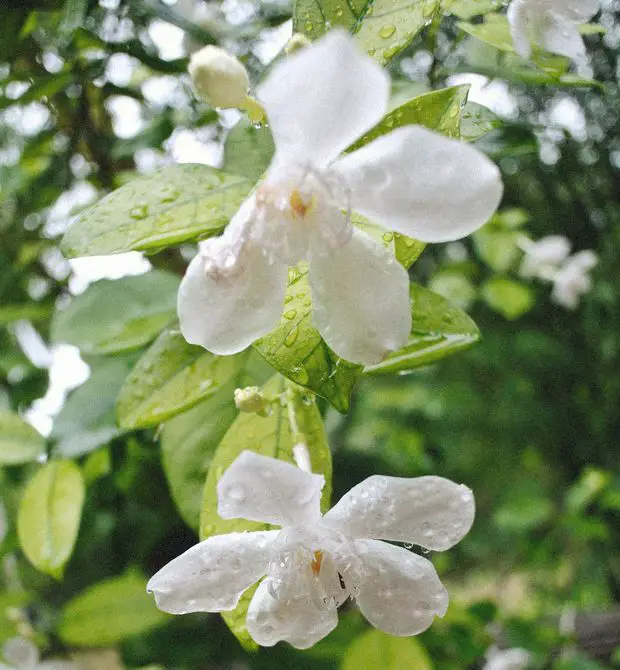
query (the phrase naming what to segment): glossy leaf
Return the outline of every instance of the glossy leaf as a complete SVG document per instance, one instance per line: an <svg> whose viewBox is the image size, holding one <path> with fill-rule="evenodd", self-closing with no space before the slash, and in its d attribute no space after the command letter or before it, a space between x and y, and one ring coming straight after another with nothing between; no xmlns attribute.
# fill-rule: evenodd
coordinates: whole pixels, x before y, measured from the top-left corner
<svg viewBox="0 0 620 670"><path fill-rule="evenodd" d="M118 396L117 413L119 423L122 427L131 429L156 425L186 410L219 391L239 370L248 356L244 353L233 356L217 356L206 351L201 347L188 344L177 329L166 329L138 362L127 378Z"/></svg>
<svg viewBox="0 0 620 670"><path fill-rule="evenodd" d="M36 472L32 479L28 482L19 507L17 528L21 547L30 562L39 570L59 579L73 551L79 528L85 492L84 480L78 467L70 461L51 462Z"/></svg>
<svg viewBox="0 0 620 670"><path fill-rule="evenodd" d="M294 31L302 33L314 40L332 28L340 26L351 32L360 47L382 64L389 62L395 55L401 51L429 24L439 7L439 0L423 0L413 3L409 0L296 0L294 10Z"/></svg>
<svg viewBox="0 0 620 670"><path fill-rule="evenodd" d="M464 107L461 114L461 126L460 133L463 140L472 142L478 140L502 126L502 121L496 114L486 107L477 103L472 102L468 102Z"/></svg>
<svg viewBox="0 0 620 670"><path fill-rule="evenodd" d="M205 485L200 524L200 538L204 539L216 534L267 529L265 524L238 519L224 520L217 513L217 481L242 451L250 450L263 455L294 463L293 448L296 440L291 429L287 406L280 403L274 403L272 412L266 417L241 413L229 429L215 451ZM322 498L322 507L324 511L330 507L332 470L331 455L321 415L312 396L305 397L302 393L289 390L291 411L295 414L296 424L305 437L311 460L313 472L323 474L326 482ZM245 625L246 614L250 595L246 595L236 609L224 616L232 631L247 648L253 646ZM280 376L275 376L264 387L264 393L268 396L287 393L287 385Z"/></svg>
<svg viewBox="0 0 620 670"><path fill-rule="evenodd" d="M524 284L504 277L494 277L485 283L482 289L482 296L489 307L503 315L506 319L513 320L519 318L529 311L534 306L535 298L532 289Z"/></svg>
<svg viewBox="0 0 620 670"><path fill-rule="evenodd" d="M416 284L411 284L410 291L413 323L408 343L401 349L387 357L383 362L365 368L364 373L370 375L407 372L439 360L471 346L480 339L479 330L471 318L461 310L451 304L444 298Z"/></svg>
<svg viewBox="0 0 620 670"><path fill-rule="evenodd" d="M186 412L175 417L165 423L161 433L161 451L162 463L172 497L184 521L198 533L200 522L200 512L207 473L215 450L218 445L238 414L233 399L233 395L236 384L227 384L216 394Z"/></svg>
<svg viewBox="0 0 620 670"><path fill-rule="evenodd" d="M456 138L460 137L461 114L466 102L469 89L469 85L460 85L426 93L412 99L406 102L390 112L373 128L355 143L348 151L352 151L397 128L408 125L421 125L446 136Z"/></svg>
<svg viewBox="0 0 620 670"><path fill-rule="evenodd" d="M155 607L150 596L146 590L147 580L140 574L131 572L122 576L106 580L91 587L77 596L64 607L58 631L61 640L67 645L79 647L101 647L115 644L137 634L145 632L165 621L167 616Z"/></svg>
<svg viewBox="0 0 620 670"><path fill-rule="evenodd" d="M136 178L107 196L81 214L68 230L62 242L61 248L67 257L121 253L132 250L157 250L173 245L205 238L218 234L228 222L251 189L252 183L242 177L231 175L204 165L184 164L166 168L147 176Z"/></svg>
<svg viewBox="0 0 620 670"><path fill-rule="evenodd" d="M371 629L358 637L345 654L341 666L341 670L375 670L379 667L383 670L400 670L407 668L418 670L433 670L433 665L427 652L420 642L414 637L406 637L402 638L394 637L375 629Z"/></svg>
<svg viewBox="0 0 620 670"><path fill-rule="evenodd" d="M261 177L270 164L275 149L273 139L269 128L265 126L255 127L248 119L241 119L230 131L224 144L224 168L226 172L245 177L254 183Z"/></svg>
<svg viewBox="0 0 620 670"><path fill-rule="evenodd" d="M135 360L135 354L102 361L93 366L91 377L70 395L54 423L51 436L55 441L53 453L58 456L67 457L75 457L90 453L125 432L116 425L115 403L117 395Z"/></svg>
<svg viewBox="0 0 620 670"><path fill-rule="evenodd" d="M128 277L112 281L103 279L91 285L84 293L73 298L67 307L56 312L52 325L52 341L72 344L80 348L83 354L107 354L139 348L154 339L162 329L176 318L176 298L179 282L178 277L166 272L154 270L143 275Z"/></svg>
<svg viewBox="0 0 620 670"><path fill-rule="evenodd" d="M444 0L443 5L444 10L456 16L461 19L470 19L496 10L498 6L498 0Z"/></svg>
<svg viewBox="0 0 620 670"><path fill-rule="evenodd" d="M45 454L45 439L29 424L24 421L16 414L6 411L0 411L0 466L17 465L35 461Z"/></svg>
<svg viewBox="0 0 620 670"><path fill-rule="evenodd" d="M348 411L350 396L362 368L358 365L343 360L331 351L312 324L312 307L306 267L300 269L291 269L289 273L289 285L286 293L284 311L280 324L273 332L257 341L254 346L273 368L294 382L311 390L326 399L340 412Z"/></svg>

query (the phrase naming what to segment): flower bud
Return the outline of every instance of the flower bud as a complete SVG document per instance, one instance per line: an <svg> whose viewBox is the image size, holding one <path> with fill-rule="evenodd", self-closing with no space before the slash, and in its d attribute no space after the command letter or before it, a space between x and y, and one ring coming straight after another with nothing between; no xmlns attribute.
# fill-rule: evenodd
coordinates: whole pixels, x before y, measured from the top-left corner
<svg viewBox="0 0 620 670"><path fill-rule="evenodd" d="M249 79L246 69L239 60L222 49L209 45L192 55L188 69L195 89L204 100L213 107L226 108L242 107L246 100L249 87Z"/></svg>
<svg viewBox="0 0 620 670"><path fill-rule="evenodd" d="M242 412L264 414L270 403L258 387L247 387L243 389L239 388L234 391L234 399L236 407Z"/></svg>

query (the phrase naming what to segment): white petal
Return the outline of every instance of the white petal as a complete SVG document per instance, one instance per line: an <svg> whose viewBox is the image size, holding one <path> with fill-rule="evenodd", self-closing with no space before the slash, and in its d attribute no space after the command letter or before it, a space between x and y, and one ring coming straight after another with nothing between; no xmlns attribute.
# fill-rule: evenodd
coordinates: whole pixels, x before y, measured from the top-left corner
<svg viewBox="0 0 620 670"><path fill-rule="evenodd" d="M324 523L348 536L406 542L416 544L431 550L442 551L451 547L461 540L471 528L475 514L474 494L465 486L456 484L448 479L432 476L413 478L400 478L376 475L368 478L351 489L340 500L324 517Z"/></svg>
<svg viewBox="0 0 620 670"><path fill-rule="evenodd" d="M461 238L481 227L496 210L500 202L503 190L500 173L496 165L477 149L463 142L447 138L419 126L410 126L397 129L336 162L332 168L342 175L351 190L351 208L390 230L394 230L424 242L444 242Z"/></svg>
<svg viewBox="0 0 620 670"><path fill-rule="evenodd" d="M306 472L291 464L280 460L263 456L250 451L243 451L223 474L218 483L218 514L225 519L240 518L283 526L311 524L320 519L320 497L325 481L323 476Z"/></svg>
<svg viewBox="0 0 620 670"><path fill-rule="evenodd" d="M191 262L181 283L178 296L178 311L182 334L189 343L199 345L216 354L227 355L239 352L276 327L282 314L284 296L287 280L287 268L284 264L272 263L262 251L244 236L244 228L250 216L254 201L252 196L243 206L220 238L213 238L201 243L201 251Z"/></svg>
<svg viewBox="0 0 620 670"><path fill-rule="evenodd" d="M436 616L444 617L448 606L448 594L441 582L431 562L402 548L373 540L359 540L355 543L359 556L364 564L364 577L357 600L362 613L371 624L389 634L399 636L417 635L429 627Z"/></svg>
<svg viewBox="0 0 620 670"><path fill-rule="evenodd" d="M549 8L555 13L575 23L585 23L594 17L600 9L600 0L547 0L549 4ZM530 0L531 3L537 2L540 0Z"/></svg>
<svg viewBox="0 0 620 670"><path fill-rule="evenodd" d="M338 625L337 607L330 601L319 606L306 597L286 601L274 598L270 592L270 578L266 578L259 586L249 606L247 617L247 628L253 639L262 646L272 646L282 640L299 649L307 649L327 635Z"/></svg>
<svg viewBox="0 0 620 670"><path fill-rule="evenodd" d="M77 663L69 661L55 660L57 661L45 661L36 666L36 670L83 670L83 666Z"/></svg>
<svg viewBox="0 0 620 670"><path fill-rule="evenodd" d="M526 0L513 0L508 9L507 14L514 46L517 53L524 58L529 59L532 53L532 47L530 38L529 17L530 8Z"/></svg>
<svg viewBox="0 0 620 670"><path fill-rule="evenodd" d="M20 670L29 670L35 667L39 658L39 652L37 647L31 642L25 638L21 637L15 637L6 641L2 649L2 654L6 662Z"/></svg>
<svg viewBox="0 0 620 670"><path fill-rule="evenodd" d="M191 548L165 566L151 578L146 589L154 594L157 606L162 610L174 614L202 611L207 612L216 612L234 609L244 591L266 574L272 555L272 546L278 534L278 530L246 533L235 533L213 536Z"/></svg>
<svg viewBox="0 0 620 670"><path fill-rule="evenodd" d="M300 51L274 66L266 80L258 89L258 97L265 106L279 158L286 161L297 161L322 166L326 165L363 134L379 122L387 110L390 86L389 77L377 64L357 50L351 38L340 30L330 32L315 44Z"/></svg>
<svg viewBox="0 0 620 670"><path fill-rule="evenodd" d="M390 251L361 231L354 229L351 240L338 250L324 254L312 253L309 276L313 302L313 321L328 345L342 358L358 363L373 364L383 360L387 354L400 348L407 342L411 327L408 273L394 258Z"/></svg>
<svg viewBox="0 0 620 670"><path fill-rule="evenodd" d="M562 55L575 60L579 60L584 58L586 53L586 49L584 41L579 32L577 25L563 17L550 12L546 15L545 19L540 26L540 36L541 46L548 51L554 53Z"/></svg>

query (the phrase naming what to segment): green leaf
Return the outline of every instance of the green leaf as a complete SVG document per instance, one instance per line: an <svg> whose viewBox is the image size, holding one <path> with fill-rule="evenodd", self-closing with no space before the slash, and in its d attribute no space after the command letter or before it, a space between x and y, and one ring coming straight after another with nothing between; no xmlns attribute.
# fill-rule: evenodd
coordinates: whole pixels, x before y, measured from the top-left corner
<svg viewBox="0 0 620 670"><path fill-rule="evenodd" d="M412 99L401 105L387 114L380 122L357 141L348 151L354 151L375 139L392 131L397 128L408 125L421 125L449 137L460 138L460 130L461 114L467 100L470 85L460 85L426 93Z"/></svg>
<svg viewBox="0 0 620 670"><path fill-rule="evenodd" d="M265 417L241 413L227 432L214 453L205 486L200 523L200 536L203 540L213 535L267 529L269 525L238 519L224 520L217 514L217 481L242 451L248 450L294 464L293 447L297 441L291 430L287 406L274 402L272 413ZM310 456L313 472L323 474L326 482L322 498L322 508L325 512L330 506L332 470L331 454L321 416L313 397L309 397L289 388L290 407L300 431L304 434ZM246 595L236 609L226 615L225 619L242 644L247 647L252 645L245 623L250 596ZM275 376L263 388L266 395L283 394L286 390L286 383L280 376Z"/></svg>
<svg viewBox="0 0 620 670"><path fill-rule="evenodd" d="M65 234L60 248L67 257L118 253L134 250L154 251L173 245L202 239L219 234L235 213L251 189L252 183L245 178L228 174L204 165L185 164L162 169L150 175L136 178L107 196L81 214Z"/></svg>
<svg viewBox="0 0 620 670"><path fill-rule="evenodd" d="M394 251L396 259L406 268L408 268L419 258L426 247L426 243L415 240L401 234L396 233L394 236Z"/></svg>
<svg viewBox="0 0 620 670"><path fill-rule="evenodd" d="M516 230L508 230L502 229L492 223L490 223L476 232L473 237L475 247L481 259L492 269L496 272L501 273L506 272L515 265L520 258L522 253L518 244L521 234Z"/></svg>
<svg viewBox="0 0 620 670"><path fill-rule="evenodd" d="M17 465L35 461L45 454L45 439L29 424L24 421L16 414L0 410L0 466Z"/></svg>
<svg viewBox="0 0 620 670"><path fill-rule="evenodd" d="M176 298L179 282L178 277L166 272L155 270L142 275L127 277L113 281L101 280L91 285L84 293L73 298L67 307L56 312L52 324L51 336L53 341L72 344L80 348L82 354L108 354L138 348L147 344L157 336L161 330L176 318Z"/></svg>
<svg viewBox="0 0 620 670"><path fill-rule="evenodd" d="M498 0L444 0L444 10L456 16L461 19L470 19L476 16L488 13L497 9L498 4Z"/></svg>
<svg viewBox="0 0 620 670"><path fill-rule="evenodd" d="M433 665L429 656L422 644L416 638L410 637L399 638L391 636L379 630L371 629L359 637L349 648L344 656L341 666L341 670L375 670L379 668L383 670L401 670L406 667L415 670L433 670Z"/></svg>
<svg viewBox="0 0 620 670"><path fill-rule="evenodd" d="M408 46L419 33L429 24L439 7L439 0L420 0L414 3L409 0L296 0L293 15L294 31L304 34L314 41L330 29L338 26L343 27L354 35L358 45L382 64L389 62L394 56Z"/></svg>
<svg viewBox="0 0 620 670"><path fill-rule="evenodd" d="M21 8L8 6L0 9L0 62L7 62L11 57L16 49L21 37L21 32L28 18L29 11Z"/></svg>
<svg viewBox="0 0 620 670"><path fill-rule="evenodd" d="M365 368L364 373L372 375L391 373L403 373L437 361L471 346L480 339L480 333L474 321L461 310L451 304L444 298L416 284L411 284L410 291L413 323L408 343L401 349L387 357L383 362Z"/></svg>
<svg viewBox="0 0 620 670"><path fill-rule="evenodd" d="M106 444L125 432L116 426L116 398L135 360L135 354L102 361L93 366L91 377L70 395L54 423L51 436L56 442L53 451L54 455L65 457L76 457L89 453Z"/></svg>
<svg viewBox="0 0 620 670"><path fill-rule="evenodd" d="M503 315L506 319L513 320L519 318L530 310L534 305L534 294L531 288L513 280L501 277L496 277L486 282L482 288L482 296L489 307Z"/></svg>
<svg viewBox="0 0 620 670"><path fill-rule="evenodd" d="M235 125L228 134L224 146L224 170L229 173L245 177L253 182L257 181L267 169L273 156L275 148L270 129L266 126L256 127L248 120L244 118Z"/></svg>
<svg viewBox="0 0 620 670"><path fill-rule="evenodd" d="M51 462L36 472L27 485L19 506L17 527L20 544L27 558L37 569L58 579L62 577L65 566L73 551L79 528L85 492L84 480L78 467L70 461Z"/></svg>
<svg viewBox="0 0 620 670"><path fill-rule="evenodd" d="M117 413L119 423L123 428L133 429L156 425L186 410L219 391L240 369L247 357L245 353L232 356L218 356L206 351L201 347L188 344L177 329L166 329L138 362L127 378L118 396Z"/></svg>
<svg viewBox="0 0 620 670"><path fill-rule="evenodd" d="M60 22L56 31L56 38L59 46L66 46L70 41L75 31L83 25L88 11L88 0L65 0Z"/></svg>
<svg viewBox="0 0 620 670"><path fill-rule="evenodd" d="M115 644L137 634L145 632L162 623L168 618L164 613L158 610L146 590L147 580L139 574L130 572L125 575L100 582L78 595L64 607L58 633L61 640L67 645L79 647L101 647Z"/></svg>
<svg viewBox="0 0 620 670"><path fill-rule="evenodd" d="M183 519L190 527L198 532L200 523L200 512L206 477L215 450L218 445L238 414L233 399L233 395L236 384L228 384L212 397L186 412L165 423L161 433L161 451L162 463L172 497Z"/></svg>
<svg viewBox="0 0 620 670"><path fill-rule="evenodd" d="M472 102L468 102L464 107L461 114L461 138L466 141L472 142L480 139L495 130L501 127L503 122L497 115L486 107L480 104Z"/></svg>
<svg viewBox="0 0 620 670"><path fill-rule="evenodd" d="M348 411L351 393L361 371L361 366L340 359L326 344L317 330L312 326L311 319L312 307L307 275L307 266L299 269L291 269L289 273L289 283L286 294L284 312L279 325L273 332L255 342L254 346L273 368L292 381L327 399L339 411L344 413Z"/></svg>

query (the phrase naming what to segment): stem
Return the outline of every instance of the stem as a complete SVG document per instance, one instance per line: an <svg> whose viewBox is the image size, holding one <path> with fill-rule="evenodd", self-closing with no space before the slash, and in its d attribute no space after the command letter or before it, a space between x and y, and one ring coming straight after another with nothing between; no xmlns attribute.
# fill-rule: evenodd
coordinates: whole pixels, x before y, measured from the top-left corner
<svg viewBox="0 0 620 670"><path fill-rule="evenodd" d="M312 472L311 460L306 435L300 427L300 422L298 416L298 405L301 401L301 395L297 386L287 381L287 387L284 395L287 407L290 427L294 443L293 450L293 456L298 467L307 472Z"/></svg>

